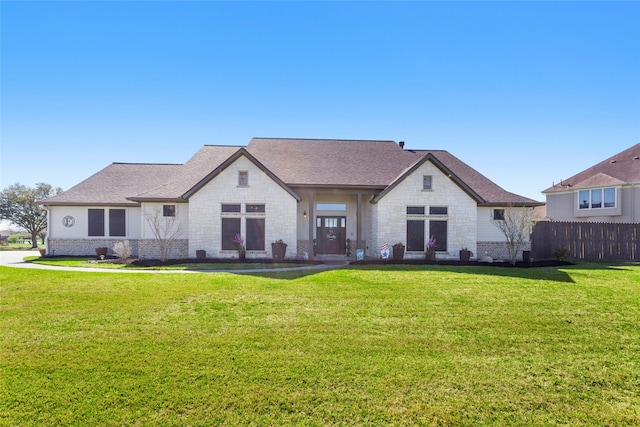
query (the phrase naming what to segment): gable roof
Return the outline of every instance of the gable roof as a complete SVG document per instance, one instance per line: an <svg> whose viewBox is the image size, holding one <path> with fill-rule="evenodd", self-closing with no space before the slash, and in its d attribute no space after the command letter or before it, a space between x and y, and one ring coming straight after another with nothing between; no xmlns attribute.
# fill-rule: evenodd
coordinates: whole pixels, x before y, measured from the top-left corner
<svg viewBox="0 0 640 427"><path fill-rule="evenodd" d="M217 167L203 178L195 185L188 190L182 197L186 199L190 197L223 171L241 157L245 157L254 164L274 181L284 189L298 201L302 200L299 195L298 195L292 190L281 180L269 170L260 162L243 148L239 148L236 152Z"/></svg>
<svg viewBox="0 0 640 427"><path fill-rule="evenodd" d="M129 199L139 201L168 200L176 199L184 201L184 195L195 186L209 174L242 148L238 146L207 145L198 150L174 175L166 177L166 180L159 185L154 187L149 187L145 191L129 195Z"/></svg>
<svg viewBox="0 0 640 427"><path fill-rule="evenodd" d="M631 147L567 179L562 180L560 183L546 189L542 193L551 193L576 189L581 188L640 183L640 143Z"/></svg>
<svg viewBox="0 0 640 427"><path fill-rule="evenodd" d="M377 202L425 162L430 161L447 176L451 179L464 191L479 204L500 206L509 205L534 206L542 205L543 203L506 191L495 183L448 152L443 150L417 150L413 152L420 157L414 164L399 176L386 188L380 193L374 197L373 202Z"/></svg>
<svg viewBox="0 0 640 427"><path fill-rule="evenodd" d="M242 155L246 157L298 200L298 196L291 187L352 188L363 188L381 191L373 201L377 201L426 161L430 161L453 180L479 204L490 205L514 204L536 206L540 202L508 192L445 150L405 150L393 141L340 140L331 139L253 138L247 147L206 145L183 165L135 164L114 163L86 180L58 196L46 200L43 204L94 205L106 204L137 205L143 201L168 201L183 202Z"/></svg>

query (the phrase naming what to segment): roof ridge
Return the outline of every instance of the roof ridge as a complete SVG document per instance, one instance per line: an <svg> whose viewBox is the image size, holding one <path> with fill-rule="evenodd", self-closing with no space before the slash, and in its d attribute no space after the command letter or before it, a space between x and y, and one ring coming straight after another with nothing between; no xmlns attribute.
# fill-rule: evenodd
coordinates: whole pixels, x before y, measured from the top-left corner
<svg viewBox="0 0 640 427"><path fill-rule="evenodd" d="M112 165L133 165L140 166L138 165L163 166L182 166L185 164L181 163L158 163L138 162L112 162Z"/></svg>
<svg viewBox="0 0 640 427"><path fill-rule="evenodd" d="M351 139L329 138L295 138L287 137L289 138L267 137L253 137L252 140L271 140L294 141L325 141L348 142L390 142L397 143L393 140L389 140L367 139Z"/></svg>

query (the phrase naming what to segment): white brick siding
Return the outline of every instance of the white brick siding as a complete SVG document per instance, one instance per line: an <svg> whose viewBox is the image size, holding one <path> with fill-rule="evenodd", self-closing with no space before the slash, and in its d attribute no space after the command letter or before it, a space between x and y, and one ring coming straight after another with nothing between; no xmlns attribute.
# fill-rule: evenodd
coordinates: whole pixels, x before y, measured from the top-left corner
<svg viewBox="0 0 640 427"><path fill-rule="evenodd" d="M373 206L372 219L372 241L367 255L377 257L381 246L385 242L391 245L398 242L406 243L406 225L407 217L406 206L425 206L425 243L429 236L429 220L447 220L447 253L438 253L438 258L449 257L458 257L458 252L463 246L476 253L477 220L478 210L476 202L447 176L429 161L427 161L401 182ZM447 215L429 216L429 206L446 206L448 211ZM432 190L427 191L423 190L423 175L432 175ZM407 252L404 258L423 258L425 253ZM419 219L413 215L411 219Z"/></svg>
<svg viewBox="0 0 640 427"><path fill-rule="evenodd" d="M265 251L247 251L246 257L271 257L271 243L279 239L288 244L287 258L297 256L297 238L296 234L297 224L297 200L248 159L242 156L229 166L192 196L189 200L189 257L196 257L196 250L205 250L208 257L228 258L237 257L237 251L223 251L221 239L221 205L236 203L242 205L242 213L234 215L241 216L241 234L246 240L245 217L245 204L265 204ZM238 187L238 171L248 171L249 186Z"/></svg>

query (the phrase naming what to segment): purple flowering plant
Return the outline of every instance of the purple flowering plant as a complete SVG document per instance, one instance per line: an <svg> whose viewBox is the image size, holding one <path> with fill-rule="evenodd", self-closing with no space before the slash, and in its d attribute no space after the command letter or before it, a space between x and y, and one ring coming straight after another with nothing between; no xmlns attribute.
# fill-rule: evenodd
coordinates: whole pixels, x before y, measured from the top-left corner
<svg viewBox="0 0 640 427"><path fill-rule="evenodd" d="M238 234L240 233L236 234L234 239L233 242L237 244L240 248L244 248L244 242L240 234Z"/></svg>
<svg viewBox="0 0 640 427"><path fill-rule="evenodd" d="M432 236L431 236L428 241L427 246L427 253L434 253L436 248L435 247L436 243L436 239Z"/></svg>

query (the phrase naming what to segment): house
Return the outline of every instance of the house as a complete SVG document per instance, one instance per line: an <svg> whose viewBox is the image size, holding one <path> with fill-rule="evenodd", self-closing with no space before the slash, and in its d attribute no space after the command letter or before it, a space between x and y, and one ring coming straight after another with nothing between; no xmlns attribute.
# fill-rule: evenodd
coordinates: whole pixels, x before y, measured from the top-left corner
<svg viewBox="0 0 640 427"><path fill-rule="evenodd" d="M287 257L313 256L317 254L344 254L348 248L364 250L365 256L378 258L383 244L405 243L407 258L424 258L426 241L434 236L438 258L457 258L459 249L465 247L477 254L506 259L505 238L495 225L508 205L528 209L542 204L506 191L447 151L404 149L404 142L382 141L253 138L247 146L204 146L185 164L147 164L113 163L64 193L40 202L48 211L48 255L93 255L96 247L112 247L115 242L128 239L134 253L143 258L158 258L158 232L174 235L170 258L196 257L197 251L206 251L207 257L230 258L239 256L233 240L238 233L245 241L247 258L271 257L271 243L279 239L288 244Z"/></svg>
<svg viewBox="0 0 640 427"><path fill-rule="evenodd" d="M547 214L548 219L555 221L595 222L628 223L640 223L640 144L637 144L543 191L546 196Z"/></svg>

